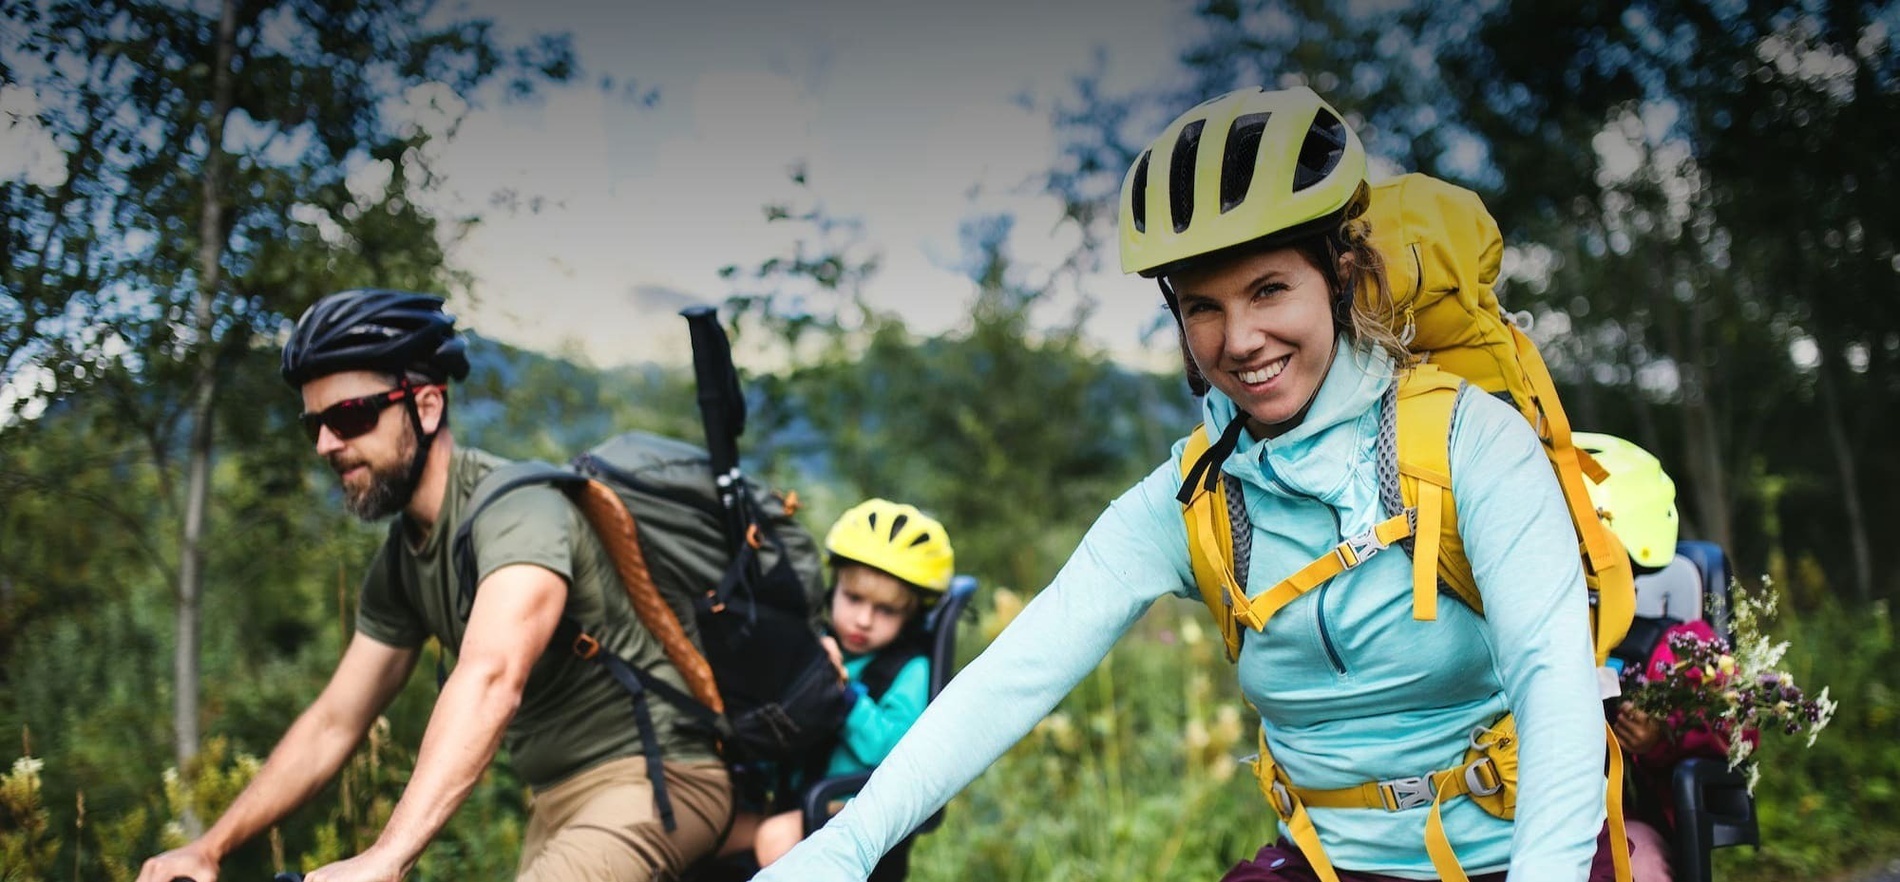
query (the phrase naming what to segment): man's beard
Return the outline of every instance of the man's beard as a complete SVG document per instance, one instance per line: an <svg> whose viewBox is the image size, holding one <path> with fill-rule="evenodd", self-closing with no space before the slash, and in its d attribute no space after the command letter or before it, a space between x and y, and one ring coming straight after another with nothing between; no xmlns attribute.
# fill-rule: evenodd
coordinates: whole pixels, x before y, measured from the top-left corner
<svg viewBox="0 0 1900 882"><path fill-rule="evenodd" d="M339 476L350 468L361 464L368 468L368 482L359 488L342 482L345 509L363 521L376 521L400 512L412 497L417 481L412 477L413 467L419 452L413 428L405 425L394 461L381 465L362 460L340 462L334 458L329 462Z"/></svg>

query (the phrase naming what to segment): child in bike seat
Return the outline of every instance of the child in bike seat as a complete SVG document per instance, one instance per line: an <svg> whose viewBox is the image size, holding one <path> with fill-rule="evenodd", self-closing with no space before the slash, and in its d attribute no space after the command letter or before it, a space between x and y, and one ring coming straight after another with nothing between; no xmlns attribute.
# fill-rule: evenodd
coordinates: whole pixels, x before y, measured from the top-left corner
<svg viewBox="0 0 1900 882"><path fill-rule="evenodd" d="M1674 483L1654 456L1635 444L1613 435L1573 432L1575 445L1588 452L1611 474L1606 481L1588 484L1593 506L1630 554L1638 588L1637 618L1623 644L1612 654L1621 664L1642 667L1651 678L1661 678L1677 662L1669 639L1681 633L1707 642L1718 636L1703 616L1702 579L1696 563L1676 553L1678 526ZM1669 882L1673 877L1665 831L1674 827L1670 780L1676 763L1694 757L1722 758L1727 755L1730 733L1724 728L1684 720L1681 713L1659 718L1624 700L1611 713L1612 726L1627 756L1632 786L1625 787L1627 826L1633 882Z"/></svg>
<svg viewBox="0 0 1900 882"><path fill-rule="evenodd" d="M929 696L930 669L928 639L923 625L926 612L942 598L954 572L954 553L943 524L912 506L873 498L847 511L828 532L825 542L833 574L829 611L829 635L822 640L853 696L851 708L823 770L825 778L870 770L881 762L921 714ZM736 819L725 850L729 854L750 844L761 868L789 851L806 835L801 812L790 811L767 816L742 811Z"/></svg>

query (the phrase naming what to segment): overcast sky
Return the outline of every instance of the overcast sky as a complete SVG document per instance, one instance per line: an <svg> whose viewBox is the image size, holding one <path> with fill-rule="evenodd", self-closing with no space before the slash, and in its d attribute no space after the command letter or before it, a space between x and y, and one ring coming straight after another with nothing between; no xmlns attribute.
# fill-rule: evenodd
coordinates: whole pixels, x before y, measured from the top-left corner
<svg viewBox="0 0 1900 882"><path fill-rule="evenodd" d="M750 265L788 249L790 228L763 222L762 205L792 193L786 171L802 162L814 193L833 215L860 218L884 266L869 286L873 301L899 310L913 328L931 333L955 326L967 311L973 288L956 270L959 224L976 214L1006 211L1018 216L1011 246L1016 257L1032 266L1050 267L1073 247L1073 234L1058 230L1056 202L1026 183L1057 155L1045 108L1104 50L1112 84L1144 83L1169 71L1189 8L1183 0L1056 0L1052 2L823 0L817 3L716 0L655 6L578 0L480 0L467 9L496 19L510 39L538 31L571 31L590 82L605 74L658 92L652 107L589 87L564 88L532 106L489 106L472 111L440 158L449 182L436 196L444 211L482 210L502 187L542 200L540 211L485 209L485 220L452 256L477 279L466 318L482 332L541 349L576 342L598 363L685 358L683 324L671 316L684 302L717 300L729 290L715 272L724 264ZM1088 330L1098 343L1127 357L1140 358L1138 336L1159 305L1150 285L1109 272L1086 285L1099 304ZM1173 343L1161 340L1157 363L1167 365Z"/></svg>

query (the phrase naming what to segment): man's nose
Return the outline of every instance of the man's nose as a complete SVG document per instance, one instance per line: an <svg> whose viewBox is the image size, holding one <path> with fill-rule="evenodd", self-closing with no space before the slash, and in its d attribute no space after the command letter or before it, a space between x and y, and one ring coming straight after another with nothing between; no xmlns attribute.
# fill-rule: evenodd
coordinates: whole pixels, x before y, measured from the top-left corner
<svg viewBox="0 0 1900 882"><path fill-rule="evenodd" d="M320 427L315 443L316 453L320 456L326 457L335 452L344 448L344 442L325 424Z"/></svg>

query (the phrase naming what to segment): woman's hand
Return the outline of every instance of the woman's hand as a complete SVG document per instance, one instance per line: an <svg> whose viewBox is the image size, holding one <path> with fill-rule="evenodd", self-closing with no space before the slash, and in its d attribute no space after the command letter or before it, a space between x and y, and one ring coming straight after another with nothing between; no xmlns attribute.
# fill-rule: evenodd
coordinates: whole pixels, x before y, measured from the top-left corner
<svg viewBox="0 0 1900 882"><path fill-rule="evenodd" d="M1655 748L1663 739L1666 733L1664 723L1625 701L1620 707L1617 718L1612 728L1622 746L1633 753L1639 754L1646 753Z"/></svg>

